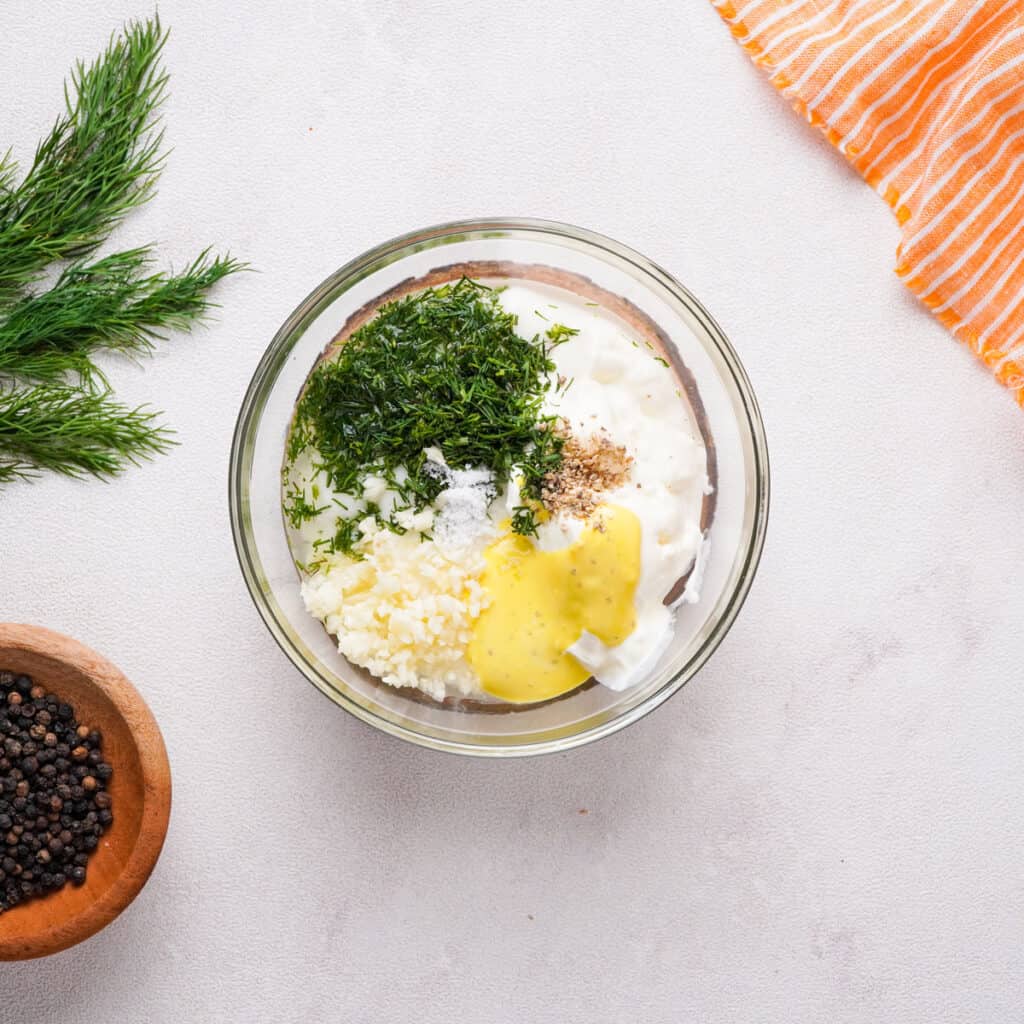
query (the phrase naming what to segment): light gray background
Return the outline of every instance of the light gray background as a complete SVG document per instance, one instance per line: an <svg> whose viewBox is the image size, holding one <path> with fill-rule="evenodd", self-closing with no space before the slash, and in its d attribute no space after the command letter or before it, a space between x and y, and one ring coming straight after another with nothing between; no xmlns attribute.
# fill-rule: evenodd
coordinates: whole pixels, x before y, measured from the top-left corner
<svg viewBox="0 0 1024 1024"><path fill-rule="evenodd" d="M899 232L886 207L774 93L705 2L409 0L238 4L162 0L172 81L165 121L172 154L156 200L121 232L122 242L156 241L177 266L209 242L229 247L260 270L223 286L220 322L190 338L175 338L142 368L112 364L122 394L164 407L182 442L173 454L108 485L50 479L0 495L0 618L45 624L90 643L119 664L147 697L164 730L174 770L174 811L165 851L148 887L120 919L85 945L44 962L0 966L2 1022L344 1021L348 1022L1019 1021L1024 990L1024 689L1021 678L1024 414L904 290L891 271ZM317 282L361 250L414 227L474 215L532 215L582 224L629 243L675 273L708 305L739 349L762 403L773 461L773 514L761 572L742 615L709 667L664 709L618 736L573 754L519 763L479 763L406 747L345 716L303 680L269 639L244 589L229 536L226 477L233 420L253 367L280 322ZM146 4L0 2L0 139L24 159L57 111L65 69Z"/></svg>

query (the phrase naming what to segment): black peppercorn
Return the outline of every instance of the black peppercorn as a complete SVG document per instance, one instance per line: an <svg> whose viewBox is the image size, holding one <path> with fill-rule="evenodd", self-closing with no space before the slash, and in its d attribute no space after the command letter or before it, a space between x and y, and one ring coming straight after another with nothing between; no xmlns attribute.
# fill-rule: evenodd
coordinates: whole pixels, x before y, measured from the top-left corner
<svg viewBox="0 0 1024 1024"><path fill-rule="evenodd" d="M113 820L110 795L104 788L113 770L102 758L100 732L76 721L73 707L24 676L0 670L0 913L26 899L42 896L69 883L80 885L85 881L88 858Z"/></svg>

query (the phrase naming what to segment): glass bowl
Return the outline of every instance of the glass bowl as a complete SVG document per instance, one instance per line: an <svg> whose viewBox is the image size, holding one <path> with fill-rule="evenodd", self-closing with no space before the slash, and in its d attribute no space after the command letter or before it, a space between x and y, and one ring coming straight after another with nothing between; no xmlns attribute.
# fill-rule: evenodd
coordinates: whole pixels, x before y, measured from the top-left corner
<svg viewBox="0 0 1024 1024"><path fill-rule="evenodd" d="M611 734L653 710L681 688L709 658L733 622L750 588L762 550L768 515L769 485L768 457L761 417L747 376L727 338L702 305L668 273L629 248L593 232L554 222L509 218L459 222L423 229L387 242L349 262L312 291L279 329L258 365L244 399L235 430L230 463L230 513L235 546L247 587L270 633L301 673L333 702L382 731L429 748L498 758L567 750ZM311 368L349 317L402 282L443 266L476 261L500 261L549 267L582 277L639 308L660 328L696 381L717 459L717 492L699 602L678 607L673 641L644 681L620 693L594 685L546 704L515 708L499 715L444 707L379 683L343 659L324 627L303 608L298 575L288 546L281 509L281 466L286 433L296 400Z"/></svg>

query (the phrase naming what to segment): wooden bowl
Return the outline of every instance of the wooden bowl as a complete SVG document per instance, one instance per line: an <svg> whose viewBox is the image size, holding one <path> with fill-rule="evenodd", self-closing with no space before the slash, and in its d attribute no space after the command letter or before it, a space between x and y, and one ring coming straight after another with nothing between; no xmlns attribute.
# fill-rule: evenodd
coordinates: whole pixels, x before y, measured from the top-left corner
<svg viewBox="0 0 1024 1024"><path fill-rule="evenodd" d="M0 623L0 669L22 673L73 706L78 721L102 732L104 759L114 768L109 784L114 821L89 859L86 882L78 888L68 884L63 889L18 905L0 915L0 961L27 959L55 953L83 940L105 927L131 902L145 884L159 856L167 830L171 798L170 770L164 742L154 717L138 692L115 666L90 649L68 637L40 627Z"/></svg>

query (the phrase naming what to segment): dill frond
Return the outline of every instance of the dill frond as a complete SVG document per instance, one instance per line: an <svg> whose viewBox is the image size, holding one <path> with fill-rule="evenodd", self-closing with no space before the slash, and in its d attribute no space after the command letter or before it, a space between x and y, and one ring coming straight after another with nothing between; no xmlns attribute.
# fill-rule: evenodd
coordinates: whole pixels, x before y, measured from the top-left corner
<svg viewBox="0 0 1024 1024"><path fill-rule="evenodd" d="M155 420L158 414L144 407L130 408L117 401L106 391L86 391L72 386L14 386L0 391L0 482L36 475L42 469L74 477L90 475L101 477L114 476L129 466L166 451L174 444L170 432Z"/></svg>
<svg viewBox="0 0 1024 1024"><path fill-rule="evenodd" d="M152 197L164 158L157 114L165 96L167 77L159 62L166 36L157 17L127 24L92 64L77 64L65 89L65 110L36 149L32 165L19 183L11 153L0 154L0 484L48 470L71 476L112 476L132 464L166 450L174 442L147 407L131 409L115 400L92 356L101 348L141 356L171 330L187 330L202 320L213 305L206 293L220 279L245 267L231 257L211 257L208 248L181 273L152 272L153 252L147 246L93 259L93 254L123 217ZM63 267L51 288L33 294L33 286L53 266Z"/></svg>
<svg viewBox="0 0 1024 1024"><path fill-rule="evenodd" d="M140 248L110 255L91 263L76 263L65 269L49 291L24 297L0 318L0 376L14 376L39 382L58 382L72 374L88 385L96 378L106 383L91 357L98 348L132 354L147 353L165 330L188 330L203 319L213 305L206 292L223 277L244 268L242 264L229 257L212 258L204 251L182 274L144 273L153 260L149 248Z"/></svg>
<svg viewBox="0 0 1024 1024"><path fill-rule="evenodd" d="M157 17L143 22L129 22L121 35L112 38L105 52L90 65L78 63L65 90L66 111L37 147L33 163L20 184L14 185L15 168L9 154L0 161L0 301L10 301L36 280L48 265L59 260L84 256L100 245L123 216L152 196L162 163L162 133L155 129L156 113L164 98L167 76L158 63L167 36Z"/></svg>

